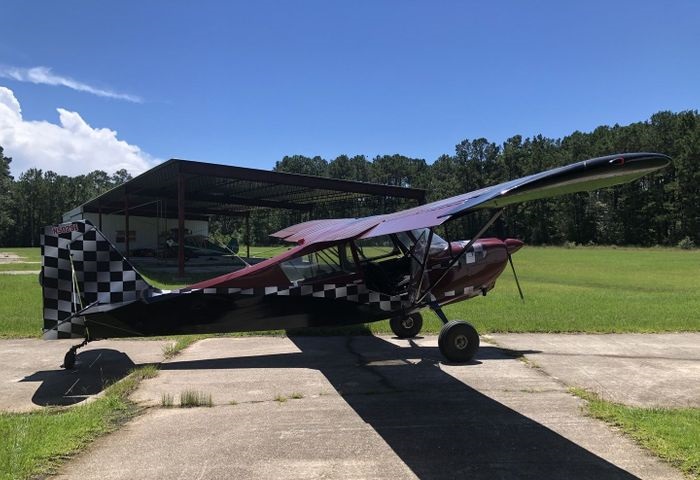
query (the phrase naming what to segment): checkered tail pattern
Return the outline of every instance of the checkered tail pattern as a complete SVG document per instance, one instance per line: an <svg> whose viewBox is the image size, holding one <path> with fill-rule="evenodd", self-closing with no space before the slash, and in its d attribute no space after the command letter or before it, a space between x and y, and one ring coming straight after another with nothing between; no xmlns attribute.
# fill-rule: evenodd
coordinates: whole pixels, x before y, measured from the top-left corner
<svg viewBox="0 0 700 480"><path fill-rule="evenodd" d="M93 225L88 221L75 221L58 225L45 227L41 237L42 269L40 277L43 295L44 339L82 338L86 336L84 318L75 314L83 308L93 304L136 302L141 291L150 287L132 265L119 253L114 245Z"/></svg>

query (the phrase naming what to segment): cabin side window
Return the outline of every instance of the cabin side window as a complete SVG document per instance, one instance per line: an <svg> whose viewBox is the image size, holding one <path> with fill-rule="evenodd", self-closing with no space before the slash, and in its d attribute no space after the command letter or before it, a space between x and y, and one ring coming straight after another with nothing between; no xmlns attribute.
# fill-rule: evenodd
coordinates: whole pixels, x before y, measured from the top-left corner
<svg viewBox="0 0 700 480"><path fill-rule="evenodd" d="M355 244L367 287L371 290L392 294L399 293L405 289L408 283L410 270L410 259L407 254L413 244L413 239L405 233L401 233L356 240Z"/></svg>
<svg viewBox="0 0 700 480"><path fill-rule="evenodd" d="M282 262L280 266L285 275L291 283L296 283L344 275L351 274L356 272L356 266L350 248L349 244L345 243L316 251Z"/></svg>

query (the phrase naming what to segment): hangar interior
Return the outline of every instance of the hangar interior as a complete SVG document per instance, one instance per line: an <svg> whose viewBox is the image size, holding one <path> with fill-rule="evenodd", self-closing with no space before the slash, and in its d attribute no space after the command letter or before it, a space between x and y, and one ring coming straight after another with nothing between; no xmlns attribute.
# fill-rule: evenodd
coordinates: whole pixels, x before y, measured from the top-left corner
<svg viewBox="0 0 700 480"><path fill-rule="evenodd" d="M209 218L214 215L242 217L246 225L246 256L250 258L248 221L251 211L258 209L286 209L312 213L315 205L372 197L391 197L415 200L419 204L424 204L426 190L271 171L177 159L171 159L64 214L63 221L87 219L97 226L127 257L162 251L164 242L174 245L174 254L179 274L184 274L186 257L185 238L188 232L206 238L209 233Z"/></svg>

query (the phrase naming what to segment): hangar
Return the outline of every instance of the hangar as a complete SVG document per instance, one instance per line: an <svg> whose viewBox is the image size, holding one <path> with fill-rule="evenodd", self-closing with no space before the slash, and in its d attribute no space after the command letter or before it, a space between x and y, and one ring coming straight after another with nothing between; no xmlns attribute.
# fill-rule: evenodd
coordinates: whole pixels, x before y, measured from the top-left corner
<svg viewBox="0 0 700 480"><path fill-rule="evenodd" d="M345 202L370 197L411 199L422 205L426 201L425 190L380 184L270 171L179 159L171 159L64 214L63 221L87 219L97 226L128 258L132 252L158 249L163 242L163 234L171 233L178 245L177 254L178 274L183 275L185 264L185 236L188 231L208 236L209 218L214 215L243 217L246 225L245 243L249 249L249 219L251 211L259 209L285 209L313 213L314 206L336 202Z"/></svg>

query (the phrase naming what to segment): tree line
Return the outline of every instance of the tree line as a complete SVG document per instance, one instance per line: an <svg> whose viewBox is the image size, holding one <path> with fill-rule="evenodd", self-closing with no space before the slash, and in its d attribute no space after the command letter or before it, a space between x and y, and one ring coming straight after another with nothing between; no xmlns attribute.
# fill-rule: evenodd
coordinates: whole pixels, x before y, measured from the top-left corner
<svg viewBox="0 0 700 480"><path fill-rule="evenodd" d="M122 169L110 175L103 171L97 170L87 174L73 177L55 174L55 172L32 168L24 172L16 179L10 176L9 166L12 159L4 155L4 150L0 145L0 246L38 246L40 231L44 226L62 222L63 214L86 202L92 198L132 178L126 170Z"/></svg>
<svg viewBox="0 0 700 480"><path fill-rule="evenodd" d="M590 133L576 132L559 139L539 135L528 138L515 134L500 145L482 138L464 140L455 146L454 155L442 155L432 163L398 154L377 156L370 160L362 155L353 156L341 155L329 161L320 157L286 156L275 164L274 171L297 173L426 189L430 202L580 160L622 152L645 151L663 153L672 157L672 164L661 171L630 184L588 193L581 193L508 207L498 234L516 237L530 244L560 244L571 241L579 244L692 246L700 242L700 116L697 111L655 113L649 120L625 126L600 126ZM110 176L100 170L76 177L66 177L32 168L14 180L9 174L9 160L0 150L0 245L36 245L40 226L60 221L61 214L130 178L128 172L122 171ZM359 201L318 205L310 214L284 210L252 212L250 223L252 244L270 243L269 233L294 223L312 218L369 215L393 211L415 205L411 201L392 198L370 198ZM451 237L467 237L486 221L489 212L478 212L450 224ZM211 227L213 234L243 237L241 219L218 217L212 219Z"/></svg>

